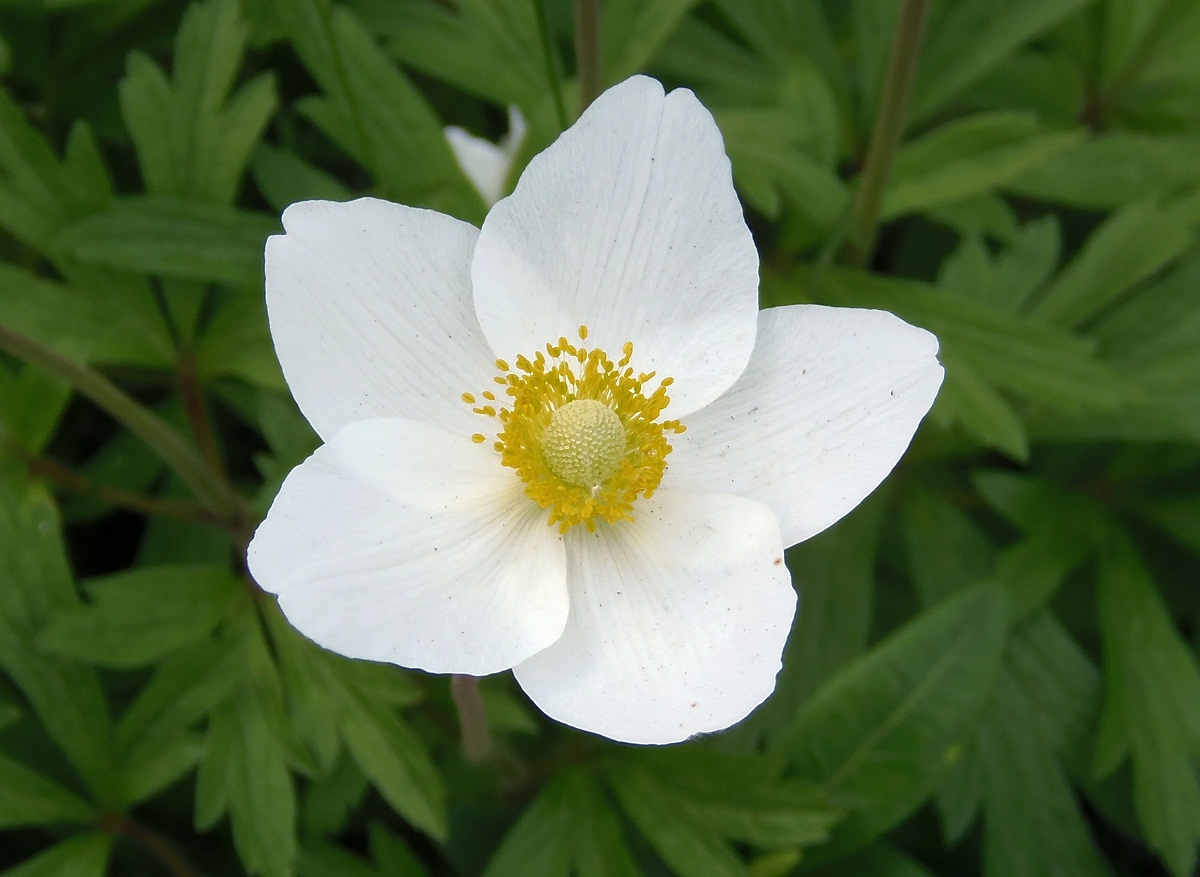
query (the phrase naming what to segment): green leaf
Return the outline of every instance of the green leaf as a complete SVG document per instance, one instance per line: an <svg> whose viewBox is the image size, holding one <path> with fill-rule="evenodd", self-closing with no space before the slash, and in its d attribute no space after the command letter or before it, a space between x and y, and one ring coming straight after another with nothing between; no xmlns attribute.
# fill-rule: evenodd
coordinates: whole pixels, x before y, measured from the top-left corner
<svg viewBox="0 0 1200 877"><path fill-rule="evenodd" d="M176 37L173 83L145 56L137 52L129 55L127 75L120 85L121 110L137 151L147 192L226 205L233 200L247 162L276 106L273 77L261 75L230 96L231 88L242 60L248 28L238 17L238 4L232 0L210 0L189 6Z"/></svg>
<svg viewBox="0 0 1200 877"><path fill-rule="evenodd" d="M194 565L150 567L112 575L87 584L91 605L73 607L56 613L38 641L47 649L102 666L128 668L153 663L177 648L193 643L210 632L246 587L242 580L219 567Z"/></svg>
<svg viewBox="0 0 1200 877"><path fill-rule="evenodd" d="M405 722L394 712L351 689L339 719L339 728L346 746L355 761L392 807L417 827L438 838L446 837L445 793L439 776L419 740ZM351 678L347 684L354 686Z"/></svg>
<svg viewBox="0 0 1200 877"><path fill-rule="evenodd" d="M64 225L101 207L112 197L111 186L88 128L82 124L72 131L66 156L61 163L40 133L27 123L23 111L0 89L0 167L5 173L0 179L0 225L27 246L48 254L50 241Z"/></svg>
<svg viewBox="0 0 1200 877"><path fill-rule="evenodd" d="M349 201L353 196L352 191L334 176L317 168L295 153L261 144L255 151L251 167L251 172L255 183L262 195L275 210L281 212L290 204L303 200Z"/></svg>
<svg viewBox="0 0 1200 877"><path fill-rule="evenodd" d="M897 154L880 214L885 220L907 213L987 192L1077 142L1080 136L1077 132L1044 132L1033 116L1017 113L1004 112L979 114L948 122L903 147Z"/></svg>
<svg viewBox="0 0 1200 877"><path fill-rule="evenodd" d="M999 587L966 590L904 626L866 655L838 673L806 703L797 718L785 746L801 776L818 784L834 804L848 808L848 818L834 828L831 842L812 851L813 861L821 861L862 846L909 814L936 789L944 775L959 757L988 703L1005 642L1005 598Z"/></svg>
<svg viewBox="0 0 1200 877"><path fill-rule="evenodd" d="M1200 184L1200 142L1193 136L1175 136L1135 131L1110 130L1074 144L1006 184L1006 188L1028 198L1086 209L1106 210L1154 196L1162 197Z"/></svg>
<svg viewBox="0 0 1200 877"><path fill-rule="evenodd" d="M559 773L549 781L535 800L523 813L506 837L484 872L484 877L571 877L573 840L571 835L572 819L572 791L565 773Z"/></svg>
<svg viewBox="0 0 1200 877"><path fill-rule="evenodd" d="M952 100L1023 45L1088 4L1091 0L1021 0L1000 4L985 0L967 0L941 8L930 23L928 36L922 49L911 113L913 120L918 122L937 114Z"/></svg>
<svg viewBox="0 0 1200 877"><path fill-rule="evenodd" d="M616 83L645 69L659 48L693 7L697 5L697 0L611 0L602 6L602 20L600 29L603 71L608 84Z"/></svg>
<svg viewBox="0 0 1200 877"><path fill-rule="evenodd" d="M87 823L95 817L94 808L74 794L39 774L0 754L0 828L5 828L60 823Z"/></svg>
<svg viewBox="0 0 1200 877"><path fill-rule="evenodd" d="M263 247L266 237L279 230L278 220L259 214L165 197L130 197L114 203L113 207L68 225L54 240L55 251L90 264L178 279L218 281L234 285L262 285Z"/></svg>
<svg viewBox="0 0 1200 877"><path fill-rule="evenodd" d="M769 297L787 284L787 300L796 300L796 286L807 299L840 305L889 309L910 322L936 333L947 358L960 361L994 385L1070 411L1084 406L1112 410L1142 398L1142 390L1107 364L1094 358L1087 343L1064 331L1021 319L995 308L948 295L919 282L839 270L826 270L766 279Z"/></svg>
<svg viewBox="0 0 1200 877"><path fill-rule="evenodd" d="M1029 440L1022 420L1005 398L966 364L944 353L941 357L947 373L938 396L934 417L946 425L957 424L965 432L985 447L1000 451L1018 462L1027 462L1029 455Z"/></svg>
<svg viewBox="0 0 1200 877"><path fill-rule="evenodd" d="M21 864L0 873L0 877L103 877L107 872L109 853L112 843L110 836L97 834L83 834L57 844Z"/></svg>
<svg viewBox="0 0 1200 877"><path fill-rule="evenodd" d="M451 7L409 0L400 4L387 0L357 3L357 10L370 31L382 37L389 52L397 56L401 61L471 94L477 94L501 106L513 104L527 108L542 97L549 87L538 21L538 6L525 0L462 0Z"/></svg>
<svg viewBox="0 0 1200 877"><path fill-rule="evenodd" d="M403 203L430 207L470 221L481 221L485 211L482 201L457 164L444 135L442 125L417 89L388 59L358 19L344 7L331 7L319 0L283 0L279 5L281 18L300 57L324 94L301 101L299 109L370 173L385 196Z"/></svg>
<svg viewBox="0 0 1200 877"><path fill-rule="evenodd" d="M283 750L273 733L270 720L259 697L245 686L237 699L214 714L214 721L225 712L232 730L225 777L225 789L235 845L240 859L249 873L271 877L286 877L293 872L296 853L296 808L295 789Z"/></svg>
<svg viewBox="0 0 1200 877"><path fill-rule="evenodd" d="M617 819L594 780L578 770L568 769L555 775L509 833L484 872L484 877L577 877L637 877L641 873L627 848Z"/></svg>
<svg viewBox="0 0 1200 877"><path fill-rule="evenodd" d="M976 744L955 771L978 771L979 792L985 809L984 874L988 877L1051 873L1071 877L1102 877L1110 872L1091 837L1068 780L1063 758L1072 758L1089 744L1099 701L1099 677L1094 667L1056 622L1044 612L1017 627L1011 638L992 704L978 733ZM949 809L962 805L944 796L939 799L951 838L963 831L972 816Z"/></svg>
<svg viewBox="0 0 1200 877"><path fill-rule="evenodd" d="M1030 314L1037 319L1067 327L1076 327L1104 310L1135 284L1146 278L1183 253L1194 240L1193 231L1181 223L1178 216L1155 201L1141 201L1127 205L1113 214L1090 238L1079 254L1033 304Z"/></svg>
<svg viewBox="0 0 1200 877"><path fill-rule="evenodd" d="M1200 671L1195 656L1180 637L1143 562L1127 536L1114 531L1106 541L1099 574L1099 613L1104 652L1106 690L1103 716L1096 749L1095 772L1099 778L1111 773L1128 756L1132 758L1135 808L1149 845L1159 854L1175 877L1186 877L1194 872L1200 840L1200 714L1192 707L1200 701Z"/></svg>
<svg viewBox="0 0 1200 877"><path fill-rule="evenodd" d="M99 800L112 804L118 788L110 751L110 720L100 681L90 668L42 651L36 644L36 635L54 613L78 603L61 540L59 516L53 502L42 490L21 485L0 477L0 582L0 666L26 695L40 721Z"/></svg>
<svg viewBox="0 0 1200 877"><path fill-rule="evenodd" d="M143 314L103 288L67 286L41 278L28 271L9 264L0 264L0 284L6 292L0 298L0 322L81 361L92 363L120 363L160 367L170 362L171 347L160 320L148 324Z"/></svg>
<svg viewBox="0 0 1200 877"><path fill-rule="evenodd" d="M622 761L609 771L610 780L626 813L667 863L679 874L699 877L746 874L746 868L729 841L745 841L764 848L796 848L826 840L831 826L842 816L810 789L779 781L774 766L766 774L753 757L729 758L712 751L691 751L660 759L642 759L642 763Z"/></svg>
<svg viewBox="0 0 1200 877"><path fill-rule="evenodd" d="M875 565L880 529L890 492L885 486L831 529L787 550L788 568L796 571L797 581L802 583L804 608L787 643L783 663L774 694L744 724L772 741L789 726L798 709L831 675L865 651L874 611Z"/></svg>

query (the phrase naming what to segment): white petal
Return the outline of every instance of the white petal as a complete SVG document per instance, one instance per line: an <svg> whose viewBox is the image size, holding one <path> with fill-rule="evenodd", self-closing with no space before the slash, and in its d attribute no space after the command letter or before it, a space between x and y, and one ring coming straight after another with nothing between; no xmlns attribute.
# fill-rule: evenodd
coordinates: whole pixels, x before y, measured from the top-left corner
<svg viewBox="0 0 1200 877"><path fill-rule="evenodd" d="M482 328L498 356L530 355L563 334L574 341L579 324L589 326L588 344L603 348L616 358L626 340L635 343L634 369L676 378L668 416L677 417L704 405L730 386L747 363L756 333L758 256L735 193L721 135L710 113L684 88L665 95L655 80L637 76L603 93L572 127L527 166L513 194L493 207L484 224L471 267L476 307Z"/></svg>
<svg viewBox="0 0 1200 877"><path fill-rule="evenodd" d="M460 167L478 191L487 205L493 205L502 197L512 163L512 156L505 147L476 136L457 126L448 126L445 130L445 136Z"/></svg>
<svg viewBox="0 0 1200 877"><path fill-rule="evenodd" d="M551 717L567 724L625 742L649 744L675 743L695 734L726 728L744 717L772 693L783 647L794 615L796 597L786 569L777 521L767 508L757 503L731 496L661 493L639 504L635 523L599 527L593 535L577 527L567 537L571 614L561 640L514 668L516 677L531 699Z"/></svg>
<svg viewBox="0 0 1200 877"><path fill-rule="evenodd" d="M515 474L501 466L493 450L415 421L377 420L350 424L289 475L249 547L250 572L264 589L277 594L289 622L320 645L350 657L389 662L434 672L482 675L506 669L557 640L568 612L563 539L546 521L546 514L525 497Z"/></svg>
<svg viewBox="0 0 1200 877"><path fill-rule="evenodd" d="M345 424L367 418L402 417L444 426L468 436L479 429L479 419L459 397L491 386L495 361L478 327L470 297L469 263L478 232L472 226L439 214L374 199L361 199L347 203L308 201L290 206L282 216L287 235L269 238L266 249L266 293L271 332L284 374L301 410L322 438L328 440Z"/></svg>
<svg viewBox="0 0 1200 877"><path fill-rule="evenodd" d="M884 311L799 305L761 311L757 344L748 368L726 395L686 420L686 433L674 439L663 488L726 492L748 497L768 505L779 517L785 545L795 544L829 527L861 502L895 467L938 392L944 373L937 359L937 337Z"/></svg>

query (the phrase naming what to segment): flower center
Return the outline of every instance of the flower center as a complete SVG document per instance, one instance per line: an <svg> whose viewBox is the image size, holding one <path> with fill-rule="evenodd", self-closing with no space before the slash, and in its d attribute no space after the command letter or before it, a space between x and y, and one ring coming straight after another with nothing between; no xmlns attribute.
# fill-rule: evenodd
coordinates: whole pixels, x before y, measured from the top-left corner
<svg viewBox="0 0 1200 877"><path fill-rule="evenodd" d="M603 403L592 399L576 399L553 411L548 425L542 434L542 454L552 472L568 484L586 487L597 487L616 471L626 450L626 434L620 419L614 411Z"/></svg>
<svg viewBox="0 0 1200 877"><path fill-rule="evenodd" d="M597 521L633 520L632 506L638 497L652 495L662 478L671 448L666 435L685 431L677 420L657 420L670 402L665 390L674 382L670 377L661 379L652 391L648 387L655 373L636 373L632 367L633 344L626 342L616 363L601 349L577 345L562 337L530 357L517 356L514 369L501 359L495 364L502 373L494 379L507 397L502 404L491 390L484 392L481 405L469 392L461 397L479 414L499 421L494 447L503 465L515 470L524 483L526 495L550 512L548 522L564 532L581 523L593 531ZM587 340L587 328L578 329L580 343ZM479 432L471 438L479 444L488 438Z"/></svg>

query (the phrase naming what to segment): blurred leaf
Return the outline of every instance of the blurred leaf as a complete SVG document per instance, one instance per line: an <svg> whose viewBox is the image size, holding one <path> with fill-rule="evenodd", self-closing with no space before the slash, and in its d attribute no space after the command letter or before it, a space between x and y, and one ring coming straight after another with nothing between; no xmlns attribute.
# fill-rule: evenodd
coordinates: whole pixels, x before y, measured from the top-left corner
<svg viewBox="0 0 1200 877"><path fill-rule="evenodd" d="M402 203L431 207L469 221L480 221L485 211L482 201L459 167L444 136L441 123L412 84L383 53L360 22L349 10L316 0L281 0L279 9L289 37L305 65L322 90L324 96L306 98L299 107L328 136L372 174L383 194ZM482 14L491 4L476 3Z"/></svg>
<svg viewBox="0 0 1200 877"><path fill-rule="evenodd" d="M1181 224L1177 215L1153 201L1140 201L1125 206L1110 217L1090 238L1080 253L1033 304L1030 314L1037 319L1074 328L1104 310L1131 287L1182 254L1195 239L1192 231Z"/></svg>
<svg viewBox="0 0 1200 877"><path fill-rule="evenodd" d="M0 828L59 823L88 823L95 817L94 808L74 794L41 775L0 754Z"/></svg>
<svg viewBox="0 0 1200 877"><path fill-rule="evenodd" d="M1029 440L1020 417L1005 398L964 363L944 354L941 358L946 369L946 375L938 397L934 417L945 424L956 424L985 447L1001 451L1018 462L1026 462L1029 456Z"/></svg>
<svg viewBox="0 0 1200 877"><path fill-rule="evenodd" d="M246 164L276 106L273 77L262 74L231 95L232 86L242 60L248 28L239 18L237 0L209 0L189 6L176 37L173 82L145 55L135 52L128 57L126 77L120 84L121 109L136 148L147 192L221 204L232 202Z"/></svg>
<svg viewBox="0 0 1200 877"><path fill-rule="evenodd" d="M922 50L911 113L914 121L920 121L936 114L963 91L1021 46L1087 5L1091 0L1017 0L1002 5L986 0L966 0L962 2L942 4L929 23L929 32Z"/></svg>
<svg viewBox="0 0 1200 877"><path fill-rule="evenodd" d="M1169 136L1133 131L1111 130L1073 145L1007 183L1005 187L1025 197L1087 209L1110 209L1151 197L1161 197L1200 184L1200 142L1193 136Z"/></svg>
<svg viewBox="0 0 1200 877"><path fill-rule="evenodd" d="M934 877L934 873L921 866L907 855L886 844L878 844L837 863L803 871L813 877L845 877L849 875L856 877Z"/></svg>
<svg viewBox="0 0 1200 877"><path fill-rule="evenodd" d="M988 703L1005 642L1005 598L1000 588L974 588L945 602L911 622L836 675L801 708L786 745L800 775L819 784L834 804L848 808L848 818L834 828L830 843L812 850L812 861L822 861L858 848L908 815L936 789L943 776L958 758Z"/></svg>
<svg viewBox="0 0 1200 877"><path fill-rule="evenodd" d="M0 877L105 877L112 840L108 836L96 834L84 834L59 843L19 865L0 873Z"/></svg>
<svg viewBox="0 0 1200 877"><path fill-rule="evenodd" d="M268 235L279 230L278 220L260 214L172 198L147 196L125 198L107 209L70 224L54 239L55 250L85 262L118 269L182 279L209 280L236 285L262 283L264 241Z"/></svg>
<svg viewBox="0 0 1200 877"><path fill-rule="evenodd" d="M667 39L683 17L697 4L697 0L611 0L602 6L601 36L602 68L607 84L615 84L646 68L660 46Z"/></svg>
<svg viewBox="0 0 1200 877"><path fill-rule="evenodd" d="M1106 691L1103 716L1095 754L1095 775L1103 778L1131 756L1137 815L1150 846L1157 851L1175 877L1186 877L1194 872L1200 835L1200 713L1192 707L1200 701L1200 668L1193 653L1181 639L1154 584L1128 537L1118 531L1109 534L1101 560L1098 602L1104 649Z"/></svg>
<svg viewBox="0 0 1200 877"><path fill-rule="evenodd" d="M1033 116L1009 112L980 114L948 122L899 149L884 198L881 216L886 220L903 214L987 192L1075 143L1080 135L1076 132L1044 132Z"/></svg>
<svg viewBox="0 0 1200 877"><path fill-rule="evenodd" d="M251 170L256 186L270 205L279 212L292 203L304 200L320 200L347 201L352 199L353 192L335 177L315 167L295 153L261 144L254 153Z"/></svg>
<svg viewBox="0 0 1200 877"><path fill-rule="evenodd" d="M369 788L368 780L350 758L343 756L337 760L325 774L317 777L309 784L303 799L301 811L301 821L306 835L322 835L335 836L343 833L352 810L360 805Z"/></svg>
<svg viewBox="0 0 1200 877"><path fill-rule="evenodd" d="M38 641L52 651L103 666L125 668L153 663L175 649L193 643L211 631L245 587L242 581L222 568L202 566L162 566L139 569L91 581L86 588L92 602L56 613Z"/></svg>

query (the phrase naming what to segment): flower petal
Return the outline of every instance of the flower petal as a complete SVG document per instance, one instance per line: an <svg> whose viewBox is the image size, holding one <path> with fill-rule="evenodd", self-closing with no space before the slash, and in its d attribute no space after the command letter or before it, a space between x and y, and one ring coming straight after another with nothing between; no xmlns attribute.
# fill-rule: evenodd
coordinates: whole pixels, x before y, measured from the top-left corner
<svg viewBox="0 0 1200 877"><path fill-rule="evenodd" d="M765 506L738 497L662 492L638 505L635 523L601 527L591 534L577 527L566 539L571 615L561 639L514 668L522 688L541 709L558 721L621 741L648 744L672 743L700 733L726 728L744 717L771 694L797 601L785 565L776 519Z"/></svg>
<svg viewBox="0 0 1200 877"><path fill-rule="evenodd" d="M568 612L563 539L546 521L546 514L527 499L513 473L501 467L491 449L415 421L377 420L350 424L289 475L249 548L250 572L265 590L278 594L281 607L294 627L322 646L344 655L444 673L487 674L504 670L557 640Z"/></svg>
<svg viewBox="0 0 1200 877"><path fill-rule="evenodd" d="M459 397L490 386L495 362L478 326L470 297L469 263L478 232L472 225L429 211L366 198L346 203L311 201L291 205L282 216L287 235L270 237L266 249L266 294L272 336L287 382L304 414L322 438L328 441L343 425L358 420L399 417L419 420L470 435L480 420Z"/></svg>
<svg viewBox="0 0 1200 877"><path fill-rule="evenodd" d="M706 404L730 386L747 364L756 330L758 258L733 186L721 135L710 113L684 88L665 95L657 81L639 75L605 92L557 142L531 161L512 194L494 207L484 223L471 268L476 308L483 330L498 356L531 355L562 334L573 340L580 323L589 326L588 345L604 348L616 360L625 341L635 343L634 369L675 378L669 416L678 417Z"/></svg>
<svg viewBox="0 0 1200 877"><path fill-rule="evenodd" d="M686 420L687 431L675 440L662 488L727 492L754 499L770 507L779 517L785 546L795 544L829 527L861 502L893 470L938 392L944 372L937 359L938 338L884 311L799 305L761 311L757 344L749 366L729 392Z"/></svg>

